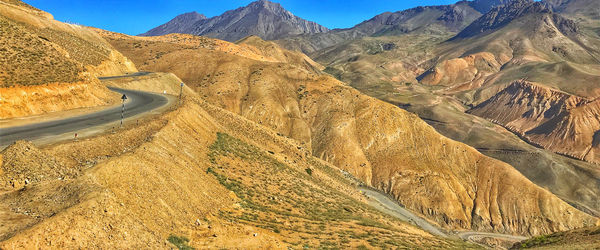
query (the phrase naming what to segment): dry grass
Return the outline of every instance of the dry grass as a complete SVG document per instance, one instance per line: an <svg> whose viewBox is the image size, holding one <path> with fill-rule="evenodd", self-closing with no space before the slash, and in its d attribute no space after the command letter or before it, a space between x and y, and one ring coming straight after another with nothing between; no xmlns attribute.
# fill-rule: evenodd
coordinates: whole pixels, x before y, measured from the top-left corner
<svg viewBox="0 0 600 250"><path fill-rule="evenodd" d="M3 35L0 41L0 51L2 55L0 58L0 87L5 87L19 85L35 85L55 82L70 83L84 80L79 74L84 71L82 65L76 61L65 57L64 53L52 46L52 44L46 40L28 30L25 27L0 16L0 31Z"/></svg>

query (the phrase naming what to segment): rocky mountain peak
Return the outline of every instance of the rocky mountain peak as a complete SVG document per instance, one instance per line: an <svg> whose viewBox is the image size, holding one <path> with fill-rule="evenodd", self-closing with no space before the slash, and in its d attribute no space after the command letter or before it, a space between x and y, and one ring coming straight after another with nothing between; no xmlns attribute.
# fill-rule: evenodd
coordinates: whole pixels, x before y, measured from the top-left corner
<svg viewBox="0 0 600 250"><path fill-rule="evenodd" d="M217 16L207 19L198 20L190 25L188 22L182 23L174 19L168 23L160 26L142 35L162 35L167 34L172 30L158 29L162 26L174 25L178 33L184 33L211 37L229 41L236 41L250 35L255 35L267 40L279 39L290 36L302 34L327 32L328 29L316 23L299 18L283 8L280 4L265 0L259 0L242 7L228 11L219 16Z"/></svg>
<svg viewBox="0 0 600 250"><path fill-rule="evenodd" d="M470 2L470 5L475 9L481 13L486 13L495 7L505 5L513 1L511 0L475 0Z"/></svg>
<svg viewBox="0 0 600 250"><path fill-rule="evenodd" d="M198 20L207 19L207 17L206 16L195 11L193 11L191 12L185 13L177 16L177 17L174 18L177 20Z"/></svg>
<svg viewBox="0 0 600 250"><path fill-rule="evenodd" d="M259 0L249 4L247 7L254 8L262 8L267 9L273 11L281 10L285 10L279 3L275 3L267 0Z"/></svg>
<svg viewBox="0 0 600 250"><path fill-rule="evenodd" d="M194 11L192 12L185 13L177 16L168 22L164 24L152 29L147 32L139 35L144 36L152 36L168 34L173 33L185 33L185 29L186 30L193 26L197 22L208 18L204 15L198 13Z"/></svg>

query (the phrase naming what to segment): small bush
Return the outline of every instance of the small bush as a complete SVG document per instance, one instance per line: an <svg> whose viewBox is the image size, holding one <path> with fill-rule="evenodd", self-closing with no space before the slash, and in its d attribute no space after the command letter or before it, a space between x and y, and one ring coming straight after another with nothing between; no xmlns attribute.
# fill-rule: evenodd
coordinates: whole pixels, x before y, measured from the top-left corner
<svg viewBox="0 0 600 250"><path fill-rule="evenodd" d="M175 235L171 235L170 237L169 235L168 241L177 247L178 249L183 250L192 250L196 248L194 248L188 245L189 241L189 239L185 237L179 237Z"/></svg>
<svg viewBox="0 0 600 250"><path fill-rule="evenodd" d="M312 176L312 174L313 170L309 168L306 168L305 170L307 173L308 174Z"/></svg>

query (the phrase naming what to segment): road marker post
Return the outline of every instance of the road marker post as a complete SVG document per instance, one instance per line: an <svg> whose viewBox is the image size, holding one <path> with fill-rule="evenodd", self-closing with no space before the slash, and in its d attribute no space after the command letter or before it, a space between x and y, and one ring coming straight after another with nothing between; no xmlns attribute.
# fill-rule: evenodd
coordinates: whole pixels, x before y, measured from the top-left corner
<svg viewBox="0 0 600 250"><path fill-rule="evenodd" d="M125 108L124 103L127 98L125 94L123 94L122 98L121 96L122 102L122 108L121 117L120 126L122 129L123 125L124 114Z"/></svg>
<svg viewBox="0 0 600 250"><path fill-rule="evenodd" d="M180 90L179 101L179 105L181 105L182 97L182 92L184 84L182 81L180 84Z"/></svg>

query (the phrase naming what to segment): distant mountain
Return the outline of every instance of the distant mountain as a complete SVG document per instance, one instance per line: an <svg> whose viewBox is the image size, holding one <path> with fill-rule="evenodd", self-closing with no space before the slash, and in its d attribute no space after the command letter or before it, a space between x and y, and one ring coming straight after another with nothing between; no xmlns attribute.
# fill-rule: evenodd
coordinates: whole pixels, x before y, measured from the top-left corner
<svg viewBox="0 0 600 250"><path fill-rule="evenodd" d="M368 35L391 35L411 32L422 29L432 28L432 26L438 26L434 29L457 32L482 15L482 14L470 6L469 2L464 1L456 4L450 5L432 6L418 7L406 10L395 12L385 12L361 23L352 28Z"/></svg>
<svg viewBox="0 0 600 250"><path fill-rule="evenodd" d="M495 7L487 13L476 20L459 33L454 39L469 37L496 30L503 27L508 24L517 19L532 14L547 14L551 21L561 32L567 35L578 32L578 27L575 22L558 14L554 14L550 8L545 4L541 2L535 2L532 0L512 0L509 4L497 7Z"/></svg>
<svg viewBox="0 0 600 250"><path fill-rule="evenodd" d="M555 12L559 13L577 21L578 25L579 25L597 38L600 38L600 1L596 0L542 0L542 2Z"/></svg>
<svg viewBox="0 0 600 250"><path fill-rule="evenodd" d="M446 35L459 32L491 9L505 4L511 0L477 0L473 1L461 1L451 5L427 6L421 6L405 10L394 12L386 12L364 21L349 29L335 29L326 33L300 35L286 38L277 42L281 45L289 49L299 50L309 54L347 41L369 36L395 36L409 33L430 34L439 34Z"/></svg>
<svg viewBox="0 0 600 250"><path fill-rule="evenodd" d="M570 14L586 14L591 16L600 17L600 1L594 0L542 0L543 3L550 7L553 11L561 13Z"/></svg>
<svg viewBox="0 0 600 250"><path fill-rule="evenodd" d="M236 41L250 35L255 35L267 40L273 40L295 35L304 34L327 32L328 29L316 23L299 18L283 8L280 4L271 2L266 0L260 0L251 3L244 7L228 11L219 16L206 19L202 15L191 13L184 14L177 17L169 22L140 35L143 36L152 36L163 35L175 32L206 36L220 39L228 41Z"/></svg>
<svg viewBox="0 0 600 250"><path fill-rule="evenodd" d="M186 33L186 31L190 30L196 22L207 19L205 16L196 12L191 12L179 15L168 22L164 24L150 30L142 35L147 36L156 36L173 33Z"/></svg>
<svg viewBox="0 0 600 250"><path fill-rule="evenodd" d="M481 13L485 14L493 8L499 6L504 5L511 2L513 0L476 0L469 2L469 5Z"/></svg>

